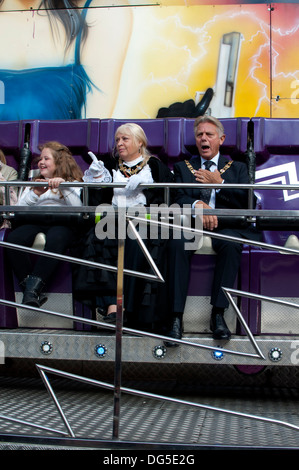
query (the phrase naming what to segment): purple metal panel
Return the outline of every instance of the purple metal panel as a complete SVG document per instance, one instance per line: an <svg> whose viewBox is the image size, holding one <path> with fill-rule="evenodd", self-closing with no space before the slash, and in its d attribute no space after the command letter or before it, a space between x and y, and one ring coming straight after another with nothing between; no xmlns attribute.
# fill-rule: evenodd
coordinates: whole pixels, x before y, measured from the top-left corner
<svg viewBox="0 0 299 470"><path fill-rule="evenodd" d="M214 270L215 266L215 255L194 255L192 258L191 264L190 279L189 284L188 295L195 296L210 296Z"/></svg>
<svg viewBox="0 0 299 470"><path fill-rule="evenodd" d="M280 254L277 252L269 250L262 250L254 249L251 253L251 293L267 296L273 298L298 298L298 283L299 261L298 256ZM267 333L272 332L261 332L261 306L259 300L250 300L250 317L253 324L255 321L255 328L256 334Z"/></svg>
<svg viewBox="0 0 299 470"><path fill-rule="evenodd" d="M195 255L192 257L188 295L191 296L210 296L215 266L216 256L214 255ZM239 273L235 283L234 288L248 292L250 291L250 254L248 246L244 246ZM250 324L249 309L249 302L247 298L243 297L239 297L237 301L240 306L242 315L249 327L255 326ZM239 326L237 332L240 334L245 334L245 331Z"/></svg>

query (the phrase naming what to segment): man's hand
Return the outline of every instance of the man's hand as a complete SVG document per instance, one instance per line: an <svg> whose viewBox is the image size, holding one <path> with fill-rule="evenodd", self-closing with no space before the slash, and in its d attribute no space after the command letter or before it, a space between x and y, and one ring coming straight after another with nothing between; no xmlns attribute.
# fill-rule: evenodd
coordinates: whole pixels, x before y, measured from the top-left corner
<svg viewBox="0 0 299 470"><path fill-rule="evenodd" d="M211 231L218 227L218 220L217 216L211 215L203 215L203 229L205 229L209 231ZM195 206L196 207L201 207L204 209L212 209L210 206L205 203L201 201L198 201Z"/></svg>
<svg viewBox="0 0 299 470"><path fill-rule="evenodd" d="M199 183L206 184L206 183L211 184L222 184L223 180L221 177L220 172L216 170L212 172L208 170L202 169L198 169L200 170L195 170L194 174L196 179Z"/></svg>

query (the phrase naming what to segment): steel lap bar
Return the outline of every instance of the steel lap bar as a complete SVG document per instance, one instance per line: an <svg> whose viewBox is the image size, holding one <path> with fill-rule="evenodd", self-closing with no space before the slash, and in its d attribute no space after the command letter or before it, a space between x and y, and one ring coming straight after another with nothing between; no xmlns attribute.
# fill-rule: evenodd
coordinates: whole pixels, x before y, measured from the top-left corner
<svg viewBox="0 0 299 470"><path fill-rule="evenodd" d="M251 189L255 190L266 189L272 190L281 189L299 190L299 183L295 184L287 184L283 183L279 184L247 183L249 184L229 183L225 183L225 188L246 189ZM192 188L200 186L201 188L208 187L214 189L220 189L224 185L220 183L216 184L208 183L207 184L201 183L171 183L162 182L158 183L140 183L137 187L144 188L171 188L169 189L178 188ZM60 184L61 187L86 187L99 188L108 187L116 188L125 187L127 183L116 182L106 183L98 183L94 182L89 183L79 182L65 182ZM45 186L44 182L26 181L26 182L14 180L15 181L1 181L1 186L9 186L24 187L28 186L32 187L37 186Z"/></svg>
<svg viewBox="0 0 299 470"><path fill-rule="evenodd" d="M155 273L156 277L162 282L164 282L164 280L161 274L156 265L151 257L149 252L138 232L131 220L129 220L128 224L130 228L134 234L138 242L138 243L142 250L148 262Z"/></svg>
<svg viewBox="0 0 299 470"><path fill-rule="evenodd" d="M199 230L194 228L178 225L172 224L174 225L169 225L168 223L154 220L150 220L150 223L163 226L171 227L171 229L178 231L188 232L196 234L207 235L213 238L215 238L237 242L246 245L251 245L260 247L271 250L272 249L276 251L293 254L299 255L299 250L294 249L281 246L277 245L268 244L263 242L253 241L255 240L241 238L203 230ZM143 221L143 219L137 217L129 216L127 217L134 219L138 221Z"/></svg>
<svg viewBox="0 0 299 470"><path fill-rule="evenodd" d="M41 212L41 207L8 206L2 205L0 210L0 214L6 218L13 219L15 214L20 212L23 214L34 215L43 213L52 215L59 214L69 214L86 213L88 214L96 212L97 206L59 206L55 207L55 214L52 207L48 206L43 206ZM266 216L289 217L299 217L299 209L256 209L225 209L202 209L203 214L211 214L219 216L223 215L226 216L228 215L232 217L235 216ZM157 211L156 207L153 208L149 207L144 207L147 211L149 213ZM190 208L191 214L195 214L195 209ZM115 208L115 215L119 214L117 208ZM173 208L173 204L165 207ZM180 209L183 213L183 208Z"/></svg>
<svg viewBox="0 0 299 470"><path fill-rule="evenodd" d="M230 294L233 294L243 296L248 298L267 301L281 305L299 309L299 304L297 304L293 302L287 301L280 299L275 298L266 296L261 294L256 294L240 290L229 288L222 287L222 288L224 292L231 301L232 297Z"/></svg>
<svg viewBox="0 0 299 470"><path fill-rule="evenodd" d="M84 260L80 258L77 258L66 255L62 255L42 250L38 250L33 248L27 247L21 245L13 244L4 241L0 241L0 246L11 249L15 249L21 251L25 251L43 256L55 258L60 260L83 265L96 268L103 269L110 271L117 272L117 266L112 266L100 263ZM135 276L150 280L156 280L160 282L165 282L160 274L159 277L150 274L137 272L138 271L124 269L124 273L128 275Z"/></svg>

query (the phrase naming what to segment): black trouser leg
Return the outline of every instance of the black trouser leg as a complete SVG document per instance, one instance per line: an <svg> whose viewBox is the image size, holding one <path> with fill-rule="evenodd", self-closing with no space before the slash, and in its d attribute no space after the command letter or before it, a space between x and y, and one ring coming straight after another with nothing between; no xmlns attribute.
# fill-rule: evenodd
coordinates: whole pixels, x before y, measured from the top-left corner
<svg viewBox="0 0 299 470"><path fill-rule="evenodd" d="M169 297L172 313L183 313L187 296L190 276L190 271L191 259L194 252L193 250L187 250L185 245L186 241L183 237L179 239L170 239L169 244Z"/></svg>
<svg viewBox="0 0 299 470"><path fill-rule="evenodd" d="M7 240L10 243L31 247L37 234L41 232L46 233L46 240L45 251L47 251L63 255L73 240L74 236L73 230L65 226L52 226L24 225L17 228L10 233ZM29 273L42 279L46 283L51 277L61 261L47 256L38 256L34 266L32 264L32 255L28 253L8 248L7 253L8 259L20 283Z"/></svg>
<svg viewBox="0 0 299 470"><path fill-rule="evenodd" d="M229 304L228 300L223 292L222 287L233 288L237 276L241 261L242 253L242 244L220 239L213 239L212 240L213 247L217 254L216 257L216 262L213 281L211 299L211 304L216 307L227 308ZM240 236L233 230L227 229L221 231L222 234L236 236Z"/></svg>
<svg viewBox="0 0 299 470"><path fill-rule="evenodd" d="M29 253L18 250L7 248L7 258L17 278L20 283L32 270L32 257ZM18 227L8 234L7 242L14 244L21 245L27 247L31 247L38 232L40 232L40 227L35 225L26 225Z"/></svg>
<svg viewBox="0 0 299 470"><path fill-rule="evenodd" d="M74 239L74 234L73 230L65 226L54 226L48 228L46 232L46 238L45 251L52 252L58 254L65 254L68 248ZM59 259L48 257L43 256L39 256L36 262L32 272L33 276L40 277L46 283L48 282L58 268L61 262Z"/></svg>

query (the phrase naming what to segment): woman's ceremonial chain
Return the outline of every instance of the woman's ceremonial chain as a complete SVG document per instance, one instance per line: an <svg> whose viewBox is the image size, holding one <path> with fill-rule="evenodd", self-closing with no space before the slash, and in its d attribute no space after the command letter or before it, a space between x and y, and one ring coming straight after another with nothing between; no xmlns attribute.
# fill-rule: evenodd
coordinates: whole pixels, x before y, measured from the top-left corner
<svg viewBox="0 0 299 470"><path fill-rule="evenodd" d="M143 160L142 162L132 167L127 167L121 160L119 164L119 169L124 176L128 178L133 175L138 173L143 169L147 162Z"/></svg>

